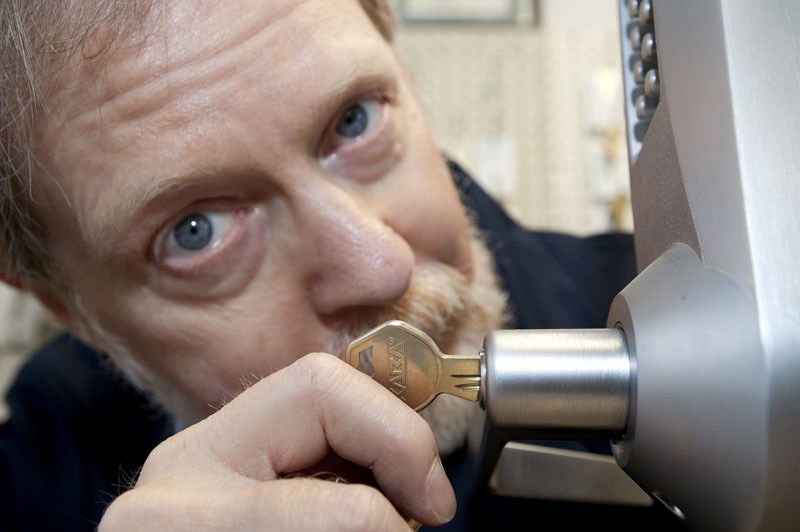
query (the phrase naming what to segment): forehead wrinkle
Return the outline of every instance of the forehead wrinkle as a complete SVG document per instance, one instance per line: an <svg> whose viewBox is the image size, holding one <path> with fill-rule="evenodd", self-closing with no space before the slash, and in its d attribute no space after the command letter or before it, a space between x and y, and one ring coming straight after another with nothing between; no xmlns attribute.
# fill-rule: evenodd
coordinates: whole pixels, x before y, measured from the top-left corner
<svg viewBox="0 0 800 532"><path fill-rule="evenodd" d="M56 136L66 128L73 127L77 134L106 143L114 141L114 137L104 134L122 123L135 138L150 133L160 133L159 128L180 129L200 111L215 115L220 111L218 103L213 100L214 85L228 85L243 77L252 78L251 89L274 96L294 92L306 83L297 77L303 74L302 64L313 63L313 58L305 56L306 46L293 46L294 54L270 54L266 43L277 43L282 47L288 42L321 33L315 26L323 23L319 18L296 12L302 5L308 10L322 8L311 2L287 2L282 8L261 17L209 46L160 65L157 58L165 56L162 48L153 43L116 50L117 58L103 57L103 70L86 76L75 71L55 93L51 109L57 109L60 116L48 116L47 125ZM250 50L237 56L235 48L249 41ZM278 24L278 19L294 14L294 19L289 26ZM378 33L360 10L370 32ZM123 147L129 145L130 139L118 139ZM299 32L295 20L307 27ZM45 144L53 147L52 137ZM173 40L182 42L180 34ZM149 38L156 39L154 31ZM118 57L127 51L127 57ZM287 35L272 35L279 32Z"/></svg>
<svg viewBox="0 0 800 532"><path fill-rule="evenodd" d="M262 60L266 57L264 44L283 28L279 20L288 17L305 2L286 2L280 9L262 10L262 17L247 17L231 31L227 25L212 25L214 33L204 32L200 35L193 35L185 29L175 37L173 27L192 28L202 14L200 8L189 14L179 12L174 16L158 17L160 30L148 29L145 37L133 35L127 39L133 43L129 46L121 45L107 55L82 61L69 74L58 77L59 83L50 92L48 108L61 110L61 122L66 122L83 114L95 114L100 116L99 122L120 121L145 118L167 105L180 101L180 96L194 93L196 89L208 87L210 79L225 80L246 71L256 57ZM84 109L75 109L76 94L92 94L84 100ZM241 55L241 48L249 45L249 53Z"/></svg>

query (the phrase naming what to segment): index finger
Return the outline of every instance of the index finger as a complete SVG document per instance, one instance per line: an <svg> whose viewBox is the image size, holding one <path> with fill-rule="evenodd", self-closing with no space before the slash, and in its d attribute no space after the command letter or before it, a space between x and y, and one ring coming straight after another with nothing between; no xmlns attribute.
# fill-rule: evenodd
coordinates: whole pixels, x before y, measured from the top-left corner
<svg viewBox="0 0 800 532"><path fill-rule="evenodd" d="M264 480L312 466L332 450L344 459L371 469L381 489L400 510L430 524L439 524L449 521L455 510L455 497L440 460L432 432L425 421L382 386L331 355L317 353L309 355L251 387L207 420L209 430L217 436L208 439L210 450L231 468L249 477Z"/></svg>

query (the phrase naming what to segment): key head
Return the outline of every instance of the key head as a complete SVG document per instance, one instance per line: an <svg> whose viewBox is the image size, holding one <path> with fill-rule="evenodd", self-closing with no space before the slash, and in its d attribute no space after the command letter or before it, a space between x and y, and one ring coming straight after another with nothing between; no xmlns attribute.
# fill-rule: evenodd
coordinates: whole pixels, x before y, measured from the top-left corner
<svg viewBox="0 0 800 532"><path fill-rule="evenodd" d="M416 328L402 321L388 321L351 342L346 352L345 359L347 363L373 378L387 388L411 407L418 411L426 407L436 395L437 384L441 354L435 343L428 335Z"/></svg>

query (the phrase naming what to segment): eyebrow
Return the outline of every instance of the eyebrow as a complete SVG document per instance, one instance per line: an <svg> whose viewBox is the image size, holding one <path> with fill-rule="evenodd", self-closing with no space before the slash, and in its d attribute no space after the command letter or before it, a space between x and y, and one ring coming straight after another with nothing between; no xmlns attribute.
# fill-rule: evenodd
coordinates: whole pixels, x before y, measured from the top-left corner
<svg viewBox="0 0 800 532"><path fill-rule="evenodd" d="M112 247L118 251L125 251L124 243L137 236L142 231L136 230L131 234L132 225L155 206L164 203L188 190L202 187L208 184L226 179L230 172L221 172L209 167L195 166L171 175L148 180L145 186L140 187L132 186L125 193L113 196L114 205L109 208L99 210L97 229L90 240L102 248L104 243L113 242L118 243ZM145 225L141 230L151 230L150 225Z"/></svg>
<svg viewBox="0 0 800 532"><path fill-rule="evenodd" d="M221 172L208 166L193 166L174 174L155 178L148 181L146 186L128 198L124 204L120 206L120 215L126 219L133 217L146 210L152 204L164 198L173 196L185 190L207 182L213 176L218 176Z"/></svg>

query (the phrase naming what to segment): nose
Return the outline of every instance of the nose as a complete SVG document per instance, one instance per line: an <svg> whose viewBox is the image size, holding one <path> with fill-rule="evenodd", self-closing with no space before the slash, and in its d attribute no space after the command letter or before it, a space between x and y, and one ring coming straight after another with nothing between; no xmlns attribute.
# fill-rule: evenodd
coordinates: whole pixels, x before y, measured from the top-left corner
<svg viewBox="0 0 800 532"><path fill-rule="evenodd" d="M408 242L389 225L380 214L381 209L369 204L355 193L331 183L326 183L303 199L295 212L298 217L301 237L303 241L303 261L306 265L306 287L312 304L318 313L331 314L350 308L388 305L400 299L407 292L414 266L414 254Z"/></svg>

